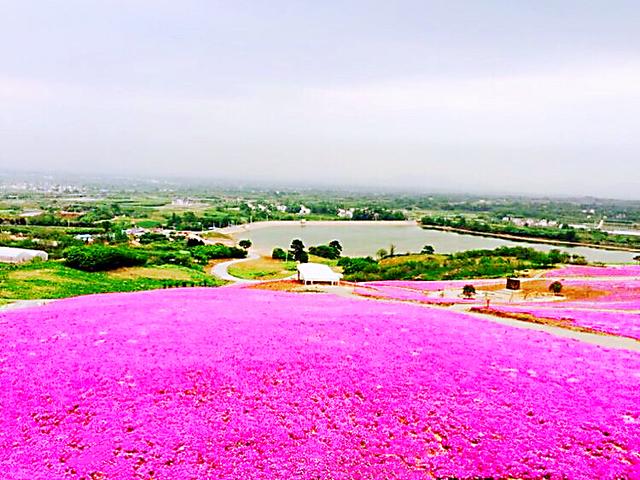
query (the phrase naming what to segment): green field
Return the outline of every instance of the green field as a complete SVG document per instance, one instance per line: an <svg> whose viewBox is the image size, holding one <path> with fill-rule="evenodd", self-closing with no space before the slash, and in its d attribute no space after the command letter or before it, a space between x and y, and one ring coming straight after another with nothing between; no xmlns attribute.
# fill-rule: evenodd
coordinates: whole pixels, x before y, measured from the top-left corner
<svg viewBox="0 0 640 480"><path fill-rule="evenodd" d="M290 261L275 260L269 257L261 257L261 258L238 263L230 266L228 270L230 274L238 278L254 280L274 280L283 279L292 276L296 271L296 262ZM309 262L326 264L332 267L336 266L338 260L330 260L312 255L309 255Z"/></svg>
<svg viewBox="0 0 640 480"><path fill-rule="evenodd" d="M104 272L89 273L66 267L58 262L49 261L42 263L34 263L22 266L0 265L0 304L15 300L52 299L98 293L137 291L170 287L207 285L212 286L222 285L222 282L202 272L184 267L167 265L150 267L134 267Z"/></svg>

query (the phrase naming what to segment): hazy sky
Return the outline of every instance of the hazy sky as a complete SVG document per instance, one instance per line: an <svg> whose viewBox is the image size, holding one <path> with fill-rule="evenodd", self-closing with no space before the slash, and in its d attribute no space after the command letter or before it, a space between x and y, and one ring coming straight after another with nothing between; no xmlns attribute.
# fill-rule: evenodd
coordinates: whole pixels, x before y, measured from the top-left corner
<svg viewBox="0 0 640 480"><path fill-rule="evenodd" d="M0 166L25 170L241 178L308 183L382 185L439 190L585 194L640 198L640 9L637 1L542 0L522 1L339 1L89 0L0 0Z"/></svg>

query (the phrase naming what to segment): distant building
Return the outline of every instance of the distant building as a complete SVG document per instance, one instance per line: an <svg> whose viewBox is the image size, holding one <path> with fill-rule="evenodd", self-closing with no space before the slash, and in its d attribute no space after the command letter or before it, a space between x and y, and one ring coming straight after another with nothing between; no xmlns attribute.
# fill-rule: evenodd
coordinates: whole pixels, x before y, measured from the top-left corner
<svg viewBox="0 0 640 480"><path fill-rule="evenodd" d="M307 215L311 213L311 209L308 208L302 204L300 206L300 211L299 209L298 215Z"/></svg>
<svg viewBox="0 0 640 480"><path fill-rule="evenodd" d="M195 204L195 203L192 199L188 198L175 198L174 200L173 198L171 205L174 206L181 206L179 207L191 206Z"/></svg>
<svg viewBox="0 0 640 480"><path fill-rule="evenodd" d="M20 214L19 216L25 218L38 216L43 214L44 212L41 210L29 210L31 211L26 211Z"/></svg>
<svg viewBox="0 0 640 480"><path fill-rule="evenodd" d="M353 218L354 210L353 208L349 209L338 209L337 216L340 218L344 218L351 219Z"/></svg>
<svg viewBox="0 0 640 480"><path fill-rule="evenodd" d="M6 247L0 247L0 263L25 263L38 258L44 261L48 260L48 254L41 250L24 249L20 248Z"/></svg>
<svg viewBox="0 0 640 480"><path fill-rule="evenodd" d="M80 240L86 243L93 243L94 240L93 235L89 234L79 234L74 236L75 239Z"/></svg>
<svg viewBox="0 0 640 480"><path fill-rule="evenodd" d="M138 237L143 235L148 232L148 230L144 228L138 227L133 227L135 228L130 228L125 230L126 235Z"/></svg>

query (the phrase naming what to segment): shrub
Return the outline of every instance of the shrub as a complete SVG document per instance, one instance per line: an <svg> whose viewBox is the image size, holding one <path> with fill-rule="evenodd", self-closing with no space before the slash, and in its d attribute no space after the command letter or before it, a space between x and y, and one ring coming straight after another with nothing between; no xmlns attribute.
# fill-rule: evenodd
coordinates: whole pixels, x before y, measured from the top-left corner
<svg viewBox="0 0 640 480"><path fill-rule="evenodd" d="M558 281L553 281L549 286L549 291L556 295L560 294L563 288L563 287L562 283Z"/></svg>
<svg viewBox="0 0 640 480"><path fill-rule="evenodd" d="M340 257L340 251L336 248L332 246L328 245L319 245L315 246L309 247L309 253L316 256L329 259L336 259Z"/></svg>
<svg viewBox="0 0 640 480"><path fill-rule="evenodd" d="M246 250L252 246L252 244L251 240L245 239L238 241L238 245L242 248Z"/></svg>
<svg viewBox="0 0 640 480"><path fill-rule="evenodd" d="M462 294L467 298L471 298L474 295L476 294L476 290L474 286L470 284L464 285L464 286L462 290Z"/></svg>
<svg viewBox="0 0 640 480"><path fill-rule="evenodd" d="M110 247L99 245L84 247L71 247L64 251L65 260L65 264L70 267L86 271L102 271L132 266L144 265L147 260L145 256L131 249L123 248Z"/></svg>
<svg viewBox="0 0 640 480"><path fill-rule="evenodd" d="M147 232L140 236L139 241L142 244L148 244L156 242L167 242L168 238L163 234L159 233Z"/></svg>
<svg viewBox="0 0 640 480"><path fill-rule="evenodd" d="M278 260L286 260L287 258L287 253L281 248L277 247L273 249L272 254L272 258Z"/></svg>
<svg viewBox="0 0 640 480"><path fill-rule="evenodd" d="M352 275L359 272L370 273L379 271L379 264L372 257L344 257L339 260L337 265L342 267L344 275Z"/></svg>
<svg viewBox="0 0 640 480"><path fill-rule="evenodd" d="M209 245L197 246L191 249L192 256L201 263L205 263L209 260L213 259L228 258L245 258L247 254L246 250L236 247L228 246L221 244L217 244L213 245Z"/></svg>
<svg viewBox="0 0 640 480"><path fill-rule="evenodd" d="M205 244L202 240L197 238L190 237L187 239L186 246L189 248L200 246L204 246Z"/></svg>

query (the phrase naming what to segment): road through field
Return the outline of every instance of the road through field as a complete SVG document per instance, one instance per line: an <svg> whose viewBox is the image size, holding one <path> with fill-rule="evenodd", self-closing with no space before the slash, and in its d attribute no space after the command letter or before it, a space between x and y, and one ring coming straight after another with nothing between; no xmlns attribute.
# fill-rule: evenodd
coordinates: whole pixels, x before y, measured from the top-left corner
<svg viewBox="0 0 640 480"><path fill-rule="evenodd" d="M235 264L260 258L258 254L251 252L249 252L246 258L237 259L225 262L220 263L214 266L211 271L212 275L213 275L223 280L238 283L260 283L256 280L251 280L239 278L231 275L228 271L229 267Z"/></svg>

